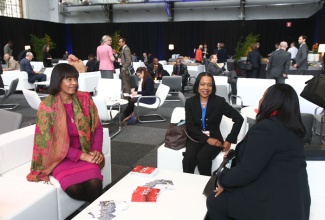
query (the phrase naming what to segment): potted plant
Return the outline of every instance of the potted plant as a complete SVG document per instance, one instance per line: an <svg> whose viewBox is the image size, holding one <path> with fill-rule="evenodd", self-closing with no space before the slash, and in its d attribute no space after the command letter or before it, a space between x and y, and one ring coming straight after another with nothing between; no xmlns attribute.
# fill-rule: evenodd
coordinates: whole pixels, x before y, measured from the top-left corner
<svg viewBox="0 0 325 220"><path fill-rule="evenodd" d="M40 38L35 35L31 34L31 40L32 48L35 53L35 56L37 61L42 61L43 59L43 48L45 45L49 45L51 49L54 49L55 47L55 43L53 43L50 36L46 34L45 35L43 38Z"/></svg>
<svg viewBox="0 0 325 220"><path fill-rule="evenodd" d="M237 43L237 47L236 45L234 57L235 61L237 61L243 58L243 57L247 57L249 51L250 53L252 44L257 43L259 39L259 35L258 34L254 35L252 32L244 38L242 36L239 41Z"/></svg>

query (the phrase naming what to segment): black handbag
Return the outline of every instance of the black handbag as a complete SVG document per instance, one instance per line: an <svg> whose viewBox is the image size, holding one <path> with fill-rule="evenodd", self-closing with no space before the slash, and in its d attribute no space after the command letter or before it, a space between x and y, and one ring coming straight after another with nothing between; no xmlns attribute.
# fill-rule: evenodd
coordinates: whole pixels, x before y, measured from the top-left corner
<svg viewBox="0 0 325 220"><path fill-rule="evenodd" d="M300 95L300 96L313 103L323 108L325 108L325 75L317 75L319 76L315 76L311 79L305 82L306 85Z"/></svg>
<svg viewBox="0 0 325 220"><path fill-rule="evenodd" d="M186 125L184 120L182 120L178 123L170 123L165 136L165 147L170 148L174 150L179 150L185 147L186 145L187 139L188 139L196 143L200 143L200 142L190 137L186 130Z"/></svg>
<svg viewBox="0 0 325 220"><path fill-rule="evenodd" d="M253 67L251 63L242 63L240 67L242 70L252 70L252 66Z"/></svg>
<svg viewBox="0 0 325 220"><path fill-rule="evenodd" d="M178 123L170 123L165 136L165 147L177 150L184 148L186 144L187 136L185 131L186 127L185 121L182 121Z"/></svg>
<svg viewBox="0 0 325 220"><path fill-rule="evenodd" d="M203 194L208 197L211 193L213 193L217 186L218 177L223 169L227 164L229 161L235 157L235 150L231 149L230 149L228 153L227 157L225 157L223 161L217 170L215 170L212 174L203 191Z"/></svg>

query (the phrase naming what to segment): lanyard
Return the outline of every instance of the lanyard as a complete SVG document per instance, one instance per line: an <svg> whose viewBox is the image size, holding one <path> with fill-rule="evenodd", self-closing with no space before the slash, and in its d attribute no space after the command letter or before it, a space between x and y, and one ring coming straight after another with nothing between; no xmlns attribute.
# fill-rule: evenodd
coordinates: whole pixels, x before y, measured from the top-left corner
<svg viewBox="0 0 325 220"><path fill-rule="evenodd" d="M202 107L202 103L201 105L202 115L202 128L204 132L206 128L205 120L206 114L207 104L208 104L207 102L205 108Z"/></svg>

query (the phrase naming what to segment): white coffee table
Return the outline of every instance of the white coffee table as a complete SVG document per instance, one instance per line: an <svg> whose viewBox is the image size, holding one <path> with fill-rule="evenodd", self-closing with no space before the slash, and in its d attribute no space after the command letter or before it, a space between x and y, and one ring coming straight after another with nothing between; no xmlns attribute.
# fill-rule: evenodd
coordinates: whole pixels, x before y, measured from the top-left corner
<svg viewBox="0 0 325 220"><path fill-rule="evenodd" d="M124 99L120 99L116 100L108 99L108 98L104 101L106 101L106 105L109 106L115 105L115 104L119 103L120 105L124 105L128 104L128 100Z"/></svg>
<svg viewBox="0 0 325 220"><path fill-rule="evenodd" d="M254 121L254 123L256 118L258 107L256 106L247 106L249 107L245 107L240 110L242 114L246 115L247 118Z"/></svg>
<svg viewBox="0 0 325 220"><path fill-rule="evenodd" d="M120 201L126 201L128 204L128 208L120 215L113 219L116 220L128 220L132 219L151 220L172 220L176 219L197 220L204 219L207 210L206 207L206 198L202 193L202 192L210 177L206 176L196 175L164 170L159 170L158 174L154 177L144 177L132 174L128 174L105 193L76 216L72 219L76 220L91 219L88 213L94 210L99 201L111 200ZM131 196L134 189L139 186L156 179L161 179L172 180L175 186L176 190L170 190L162 191L158 197L156 202L131 202Z"/></svg>

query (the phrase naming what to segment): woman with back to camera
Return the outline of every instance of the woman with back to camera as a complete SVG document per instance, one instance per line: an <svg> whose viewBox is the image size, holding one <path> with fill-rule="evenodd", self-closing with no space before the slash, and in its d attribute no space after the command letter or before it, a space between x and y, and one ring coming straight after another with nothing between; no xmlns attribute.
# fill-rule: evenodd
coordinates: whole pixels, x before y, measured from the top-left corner
<svg viewBox="0 0 325 220"><path fill-rule="evenodd" d="M223 170L218 179L218 186L215 192L210 195L207 200L208 214L211 220L247 219L252 220L308 220L311 202L306 167L303 138L306 132L301 119L298 96L292 87L286 84L277 84L268 88L261 99L259 105L259 111L256 117L256 124L249 129L247 136L236 146L236 165L232 168Z"/></svg>
<svg viewBox="0 0 325 220"><path fill-rule="evenodd" d="M154 83L153 79L145 67L140 67L136 69L136 74L140 80L138 88L137 87L136 92L135 89L131 89L131 96L133 96L129 100L128 106L127 107L124 111L123 116L123 118L125 118L131 114L134 110L135 103L138 101L138 97L133 97L137 95L146 96L155 96ZM156 99L157 98L141 98L139 102L147 104L151 104L155 103Z"/></svg>
<svg viewBox="0 0 325 220"><path fill-rule="evenodd" d="M89 93L77 91L78 87L78 79L79 73L74 67L68 64L58 64L53 69L49 88L48 90L50 95L43 100L39 107L37 115L31 171L27 176L27 180L32 181L49 181L49 175L53 175L54 178L58 180L63 190L71 197L75 199L91 202L101 195L103 178L101 171L105 161L102 153L103 131L98 114L97 109Z"/></svg>
<svg viewBox="0 0 325 220"><path fill-rule="evenodd" d="M101 78L108 78L112 79L114 78L114 74L113 76L115 70L114 66L115 56L114 58L114 53L111 46L112 42L112 38L110 36L106 35L105 34L102 38L102 42L103 42L101 45L97 47L97 59L100 63L99 64L99 69L101 73Z"/></svg>
<svg viewBox="0 0 325 220"><path fill-rule="evenodd" d="M51 64L52 57L50 53L49 54L50 48L50 46L49 45L45 45L43 48L43 66L46 67L52 67L52 62Z"/></svg>
<svg viewBox="0 0 325 220"><path fill-rule="evenodd" d="M183 171L186 173L194 173L195 167L198 166L198 169L201 175L211 176L211 172L212 160L219 154L221 150L228 151L230 148L231 143L237 143L237 137L240 131L243 122L243 118L238 111L233 108L226 102L224 98L215 95L216 91L216 86L212 73L202 72L198 76L193 87L193 91L196 95L187 99L185 104L186 118L186 128L188 133L191 138L197 141L196 143L190 139L187 140L183 161ZM224 115L232 119L234 123L230 133L224 141L220 131L220 124L223 115Z"/></svg>
<svg viewBox="0 0 325 220"><path fill-rule="evenodd" d="M256 43L251 46L252 51L249 52L247 58L246 62L252 64L252 70L249 71L249 76L248 74L247 78L260 78L259 73L261 60L261 56Z"/></svg>

